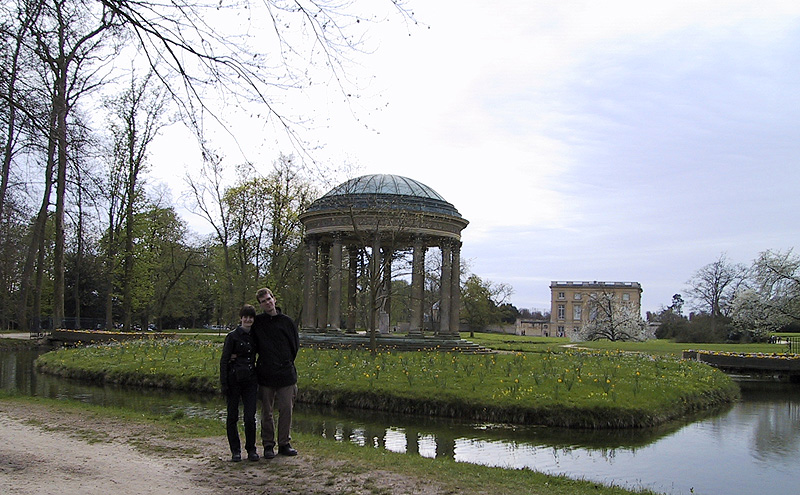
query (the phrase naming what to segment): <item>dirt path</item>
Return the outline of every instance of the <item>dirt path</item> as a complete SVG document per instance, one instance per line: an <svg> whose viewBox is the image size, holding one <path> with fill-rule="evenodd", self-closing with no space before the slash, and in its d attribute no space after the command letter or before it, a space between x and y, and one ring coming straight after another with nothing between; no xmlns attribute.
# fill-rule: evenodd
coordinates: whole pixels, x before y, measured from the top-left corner
<svg viewBox="0 0 800 495"><path fill-rule="evenodd" d="M434 482L407 477L397 473L353 467L338 461L314 457L303 453L296 457L281 457L268 461L231 463L224 437L189 440L178 443L168 440L153 426L136 424L38 405L0 401L0 494L96 495L111 493L162 495L181 493L206 494L379 494L403 494L428 495L449 493Z"/></svg>

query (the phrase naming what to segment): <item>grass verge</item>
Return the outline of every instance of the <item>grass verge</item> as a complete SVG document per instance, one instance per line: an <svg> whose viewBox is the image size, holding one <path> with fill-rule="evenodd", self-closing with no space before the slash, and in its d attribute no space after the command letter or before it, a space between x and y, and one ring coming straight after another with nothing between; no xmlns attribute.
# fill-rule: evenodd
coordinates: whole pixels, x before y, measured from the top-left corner
<svg viewBox="0 0 800 495"><path fill-rule="evenodd" d="M727 344L703 343L683 343L660 339L653 339L642 342L613 342L605 340L573 343L567 338L518 336L506 334L476 333L471 337L469 333L462 333L461 337L483 346L497 350L520 352L562 352L574 348L615 351L635 352L666 357L680 358L684 350L702 350L743 353L787 353L787 344L752 343L742 344L735 343Z"/></svg>

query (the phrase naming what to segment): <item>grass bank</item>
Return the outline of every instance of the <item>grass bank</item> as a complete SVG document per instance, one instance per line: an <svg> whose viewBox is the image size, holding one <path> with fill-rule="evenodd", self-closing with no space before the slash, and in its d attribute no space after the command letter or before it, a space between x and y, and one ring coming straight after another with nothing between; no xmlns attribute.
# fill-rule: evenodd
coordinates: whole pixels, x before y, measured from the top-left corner
<svg viewBox="0 0 800 495"><path fill-rule="evenodd" d="M442 352L386 352L373 355L366 351L302 349L296 362L300 378L300 401L421 415L467 418L483 421L589 428L615 428L652 426L733 400L738 397L738 387L724 374L704 364L616 351L591 351L568 349L477 355ZM136 341L57 350L40 357L36 365L42 371L62 376L124 384L212 392L218 391L218 368L221 346L218 342L190 340Z"/></svg>
<svg viewBox="0 0 800 495"><path fill-rule="evenodd" d="M475 495L479 494L582 495L588 493L607 495L654 494L650 491L631 490L557 476L551 476L525 469L513 470L461 463L445 458L432 459L387 451L382 449L365 448L345 442L336 442L315 436L293 433L293 442L301 451L301 456L292 460L310 459L317 475L325 476L325 486L347 486L354 474L378 472L396 473L400 477L415 479L418 484L439 486L442 494ZM9 396L0 392L0 411L23 410L26 417L36 416L48 418L42 425L46 431L57 429L68 432L90 443L108 441L108 436L89 426L86 419L92 424L111 422L115 438L127 436L134 447L141 451L165 455L191 455L208 449L210 436L218 444L215 450L224 451L228 448L224 443L224 425L220 422L193 418L144 414L123 409L83 404L75 401ZM297 462L264 462L256 468L268 471L270 476L289 486L298 479ZM208 463L208 476L219 476L225 472L241 473L241 476L254 476L242 468L251 468L244 463L212 462ZM358 493L388 494L395 493L391 485L382 482ZM162 437L182 446L181 451L164 451ZM81 418L73 425L72 418Z"/></svg>
<svg viewBox="0 0 800 495"><path fill-rule="evenodd" d="M39 346L38 341L25 339L4 338L0 333L0 349L33 349Z"/></svg>
<svg viewBox="0 0 800 495"><path fill-rule="evenodd" d="M749 353L786 353L788 348L786 344L753 343L741 344L689 343L682 343L661 339L653 339L642 342L612 342L607 340L573 343L567 338L518 336L506 334L476 333L471 337L468 333L461 333L462 338L483 346L498 350L517 352L558 352L576 348L600 350L635 352L667 357L680 358L684 350L704 350L722 352Z"/></svg>

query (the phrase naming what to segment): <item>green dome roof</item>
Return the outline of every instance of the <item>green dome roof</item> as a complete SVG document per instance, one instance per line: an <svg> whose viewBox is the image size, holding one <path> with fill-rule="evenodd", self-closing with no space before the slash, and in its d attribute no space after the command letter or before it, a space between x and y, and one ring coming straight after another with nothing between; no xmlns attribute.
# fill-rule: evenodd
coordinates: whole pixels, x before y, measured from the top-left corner
<svg viewBox="0 0 800 495"><path fill-rule="evenodd" d="M352 208L363 209L376 208L411 211L420 211L462 217L456 208L430 187L412 179L396 175L380 174L371 174L349 180L337 186L313 203L307 211L319 211L331 209Z"/></svg>

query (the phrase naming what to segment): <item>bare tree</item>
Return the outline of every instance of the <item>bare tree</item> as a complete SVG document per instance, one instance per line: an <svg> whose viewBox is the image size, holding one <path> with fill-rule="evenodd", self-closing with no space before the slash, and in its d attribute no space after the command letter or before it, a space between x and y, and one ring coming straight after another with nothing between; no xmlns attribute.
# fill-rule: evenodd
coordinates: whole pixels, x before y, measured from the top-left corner
<svg viewBox="0 0 800 495"><path fill-rule="evenodd" d="M363 30L367 24L385 19L391 13L368 2L319 0L240 0L230 5L224 5L214 0L180 0L157 4L144 0L98 0L122 23L181 109L186 121L197 134L201 146L205 145L206 116L227 128L217 102L229 113L233 109L252 114L284 131L302 152L306 149L297 131L307 123L308 116L294 116L283 104L282 95L285 91L332 83L338 85L345 100L353 97L343 64L350 53L360 50L364 43ZM412 14L404 7L405 0L389 0L386 5L407 22L413 22ZM242 35L249 25L259 34ZM365 13L359 14L356 5Z"/></svg>
<svg viewBox="0 0 800 495"><path fill-rule="evenodd" d="M2 116L4 156L0 174L0 222L20 140L21 114L31 123L38 150L33 160L42 166L41 207L29 241L29 252L20 284L20 323L26 322L29 295L36 297L33 311L38 314L41 283L32 281L35 267L37 281L46 275L53 277L53 317L58 325L64 316L66 228L71 158L70 128L75 125L75 112L86 96L113 79L118 68L109 63L115 55L134 58L148 67L181 109L182 116L197 134L202 148L207 148L204 134L210 120L226 125L223 115L242 110L287 132L299 149L304 149L297 132L309 116L292 116L289 107L282 104L285 90L306 88L314 84L339 84L345 98L352 96L342 63L349 52L360 49L366 22L383 20L389 13L375 14L377 8L367 2L317 0L287 1L283 0L241 1L226 5L210 0L180 0L159 4L143 0L24 0L16 3L4 2L0 8L0 26L6 41L3 45ZM54 237L52 267L45 267L45 227L53 204ZM385 2L406 20L412 20L400 0ZM258 36L243 32L242 26L250 22L258 29ZM37 94L42 105L28 105L28 94ZM369 13L358 15L355 5Z"/></svg>
<svg viewBox="0 0 800 495"><path fill-rule="evenodd" d="M4 9L4 17L16 17L18 24L12 24L0 23L0 31L5 39L10 41L2 51L2 63L0 68L3 84L2 91L0 91L3 128L4 126L2 165L0 169L0 224L3 219L8 188L11 176L11 166L20 142L23 124L20 118L20 114L25 114L19 77L22 72L21 68L25 62L24 57L24 44L32 24L37 14L35 10L17 6L17 9Z"/></svg>
<svg viewBox="0 0 800 495"><path fill-rule="evenodd" d="M53 320L56 327L60 325L64 315L64 269L65 231L64 227L69 137L68 129L70 113L80 97L89 93L97 87L98 82L90 68L102 60L101 53L105 45L104 33L117 25L114 17L104 9L99 10L84 2L72 2L68 0L57 0L50 3L43 1L39 2L40 11L36 21L31 28L36 54L46 69L51 85L51 103L52 119L48 140L56 145L49 148L48 161L54 153L56 198L55 209L55 224Z"/></svg>
<svg viewBox="0 0 800 495"><path fill-rule="evenodd" d="M726 255L722 253L717 260L699 269L687 283L688 287L687 294L692 301L695 309L705 312L714 317L729 316L731 308L730 304L737 290L746 278L746 269L744 265L728 262Z"/></svg>
<svg viewBox="0 0 800 495"><path fill-rule="evenodd" d="M234 261L231 249L231 243L234 233L233 224L233 213L230 208L229 203L225 201L226 188L224 175L223 156L207 151L203 155L203 162L199 176L195 177L187 174L186 181L190 189L191 199L200 216L207 221L213 230L215 240L222 251L223 257L223 273L224 287L222 293L222 303L231 321L235 321L236 310L234 298Z"/></svg>

